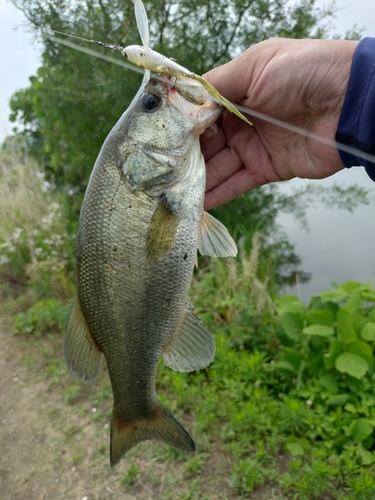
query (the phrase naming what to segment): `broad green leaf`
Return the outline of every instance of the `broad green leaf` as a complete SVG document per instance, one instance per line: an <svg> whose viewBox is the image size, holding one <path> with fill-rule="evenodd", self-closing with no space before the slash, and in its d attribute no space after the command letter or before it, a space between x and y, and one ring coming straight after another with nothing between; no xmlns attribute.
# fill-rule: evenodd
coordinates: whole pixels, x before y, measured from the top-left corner
<svg viewBox="0 0 375 500"><path fill-rule="evenodd" d="M361 446L359 446L358 449L358 454L360 458L362 465L369 465L374 462L374 457L373 453L367 450L366 450Z"/></svg>
<svg viewBox="0 0 375 500"><path fill-rule="evenodd" d="M324 371L319 374L319 380L320 384L331 392L335 394L338 390L338 384L337 380L332 373L324 372Z"/></svg>
<svg viewBox="0 0 375 500"><path fill-rule="evenodd" d="M373 308L369 314L368 318L369 318L370 321L375 323L375 308Z"/></svg>
<svg viewBox="0 0 375 500"><path fill-rule="evenodd" d="M356 440L360 442L367 438L373 432L373 428L374 428L367 419L363 418L359 418L359 419L354 420L349 427L349 431L351 436Z"/></svg>
<svg viewBox="0 0 375 500"><path fill-rule="evenodd" d="M348 298L346 302L343 304L342 308L350 311L354 311L358 309L361 306L362 302L361 296L360 293L358 293Z"/></svg>
<svg viewBox="0 0 375 500"><path fill-rule="evenodd" d="M360 356L356 354L349 352L345 352L338 356L335 362L335 366L338 371L342 373L347 373L355 378L360 379L364 376L368 369L368 363Z"/></svg>
<svg viewBox="0 0 375 500"><path fill-rule="evenodd" d="M339 394L329 397L325 402L325 404L335 406L343 405L344 404L348 401L349 397L349 395L347 394Z"/></svg>
<svg viewBox="0 0 375 500"><path fill-rule="evenodd" d="M325 367L323 354L319 354L315 356L312 355L308 363L308 367L310 372L315 373L319 373L319 371ZM318 338L320 337L316 337L314 338Z"/></svg>
<svg viewBox="0 0 375 500"><path fill-rule="evenodd" d="M352 377L347 377L346 379L346 383L349 390L352 393L351 396L352 403L354 398L353 394L354 394L361 390L362 386L362 385L361 381L356 379Z"/></svg>
<svg viewBox="0 0 375 500"><path fill-rule="evenodd" d="M327 304L318 296L313 296L310 301L308 308L309 311L316 310L320 310L325 308L325 304Z"/></svg>
<svg viewBox="0 0 375 500"><path fill-rule="evenodd" d="M332 326L335 320L334 316L331 311L330 311L326 309L321 309L323 310L311 310L307 312L306 317L307 320L310 325L313 324L318 324Z"/></svg>
<svg viewBox="0 0 375 500"><path fill-rule="evenodd" d="M363 284L358 282L355 282L350 280L341 284L340 283L340 288L347 292L352 294L355 291L359 291L368 289L369 286L371 286L371 282Z"/></svg>
<svg viewBox="0 0 375 500"><path fill-rule="evenodd" d="M348 310L344 309L340 309L337 313L336 318L336 325L338 340L343 341L341 342L348 343L353 341L357 338L354 330L352 326L352 318L351 314Z"/></svg>
<svg viewBox="0 0 375 500"><path fill-rule="evenodd" d="M374 362L373 351L372 347L370 347L370 345L365 342L360 340L357 340L347 345L346 350L348 352L350 352L362 357L369 365L373 363Z"/></svg>
<svg viewBox="0 0 375 500"><path fill-rule="evenodd" d="M285 447L289 453L293 456L295 456L304 455L305 453L304 449L301 444L300 444L296 442L293 442L285 444Z"/></svg>
<svg viewBox="0 0 375 500"><path fill-rule="evenodd" d="M341 453L345 445L347 445L351 440L352 439L342 434L333 442L333 447L339 452L337 453Z"/></svg>
<svg viewBox="0 0 375 500"><path fill-rule="evenodd" d="M347 292L341 288L336 289L322 292L320 295L323 299L334 301L338 301L348 296Z"/></svg>
<svg viewBox="0 0 375 500"><path fill-rule="evenodd" d="M310 453L311 451L311 445L309 441L305 438L301 437L298 442L302 447L304 449L305 453Z"/></svg>
<svg viewBox="0 0 375 500"><path fill-rule="evenodd" d="M283 329L286 335L290 338L294 340L299 340L301 337L303 325L303 321L300 314L293 314L289 312L283 314L280 319Z"/></svg>
<svg viewBox="0 0 375 500"><path fill-rule="evenodd" d="M279 297L278 296L278 301L279 307L282 307L290 303L296 302L300 302L300 300L296 295L286 294Z"/></svg>
<svg viewBox="0 0 375 500"><path fill-rule="evenodd" d="M372 446L374 442L374 439L373 434L371 434L361 442L362 447L366 450L369 450Z"/></svg>
<svg viewBox="0 0 375 500"><path fill-rule="evenodd" d="M292 365L296 371L299 369L302 359L299 353L295 350L287 348L283 350L282 355L280 361L284 361Z"/></svg>
<svg viewBox="0 0 375 500"><path fill-rule="evenodd" d="M288 371L294 373L296 373L297 370L295 369L293 365L286 361L280 360L274 365L275 367L276 368Z"/></svg>
<svg viewBox="0 0 375 500"><path fill-rule="evenodd" d="M358 338L360 335L360 333L362 329L366 322L366 320L362 312L357 311L359 312L352 312L351 315L351 324Z"/></svg>
<svg viewBox="0 0 375 500"><path fill-rule="evenodd" d="M279 298L279 305L277 311L280 316L286 313L299 314L302 318L306 311L306 306L296 297L292 296L284 296ZM290 300L281 300L286 297Z"/></svg>
<svg viewBox="0 0 375 500"><path fill-rule="evenodd" d="M314 335L326 337L334 334L334 330L332 326L323 325L319 324L313 324L303 328L302 333L308 335Z"/></svg>
<svg viewBox="0 0 375 500"><path fill-rule="evenodd" d="M375 405L375 397L371 395L370 395L366 397L367 398L363 400L363 404L370 407Z"/></svg>
<svg viewBox="0 0 375 500"><path fill-rule="evenodd" d="M375 302L375 290L372 289L372 290L362 292L361 295L362 299L366 301L368 301Z"/></svg>
<svg viewBox="0 0 375 500"><path fill-rule="evenodd" d="M362 329L360 334L362 338L363 339L367 341L371 342L375 340L375 323L371 322L367 322Z"/></svg>
<svg viewBox="0 0 375 500"><path fill-rule="evenodd" d="M355 414L357 413L357 409L356 406L350 403L349 403L347 404L346 404L344 408L347 412Z"/></svg>
<svg viewBox="0 0 375 500"><path fill-rule="evenodd" d="M328 370L332 369L335 365L335 362L338 356L343 353L344 349L342 348L344 347L343 343L335 339L333 339L330 343L329 351L330 352L325 355L323 359L325 368Z"/></svg>

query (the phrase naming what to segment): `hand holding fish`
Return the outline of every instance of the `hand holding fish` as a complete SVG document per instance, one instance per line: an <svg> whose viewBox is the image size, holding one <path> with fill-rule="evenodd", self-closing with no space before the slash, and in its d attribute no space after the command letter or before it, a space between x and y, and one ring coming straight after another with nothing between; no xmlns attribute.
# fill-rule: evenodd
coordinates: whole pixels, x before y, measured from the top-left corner
<svg viewBox="0 0 375 500"><path fill-rule="evenodd" d="M229 100L324 137L334 140L348 82L354 52L359 42L354 41L271 39L251 47L234 60L207 73L205 77L215 88ZM227 202L249 190L267 183L291 179L295 177L315 179L325 178L342 169L343 165L337 149L256 118L252 118L255 127L249 127L225 111L217 124L201 140L202 150L206 160L207 174L205 208L210 209Z"/></svg>

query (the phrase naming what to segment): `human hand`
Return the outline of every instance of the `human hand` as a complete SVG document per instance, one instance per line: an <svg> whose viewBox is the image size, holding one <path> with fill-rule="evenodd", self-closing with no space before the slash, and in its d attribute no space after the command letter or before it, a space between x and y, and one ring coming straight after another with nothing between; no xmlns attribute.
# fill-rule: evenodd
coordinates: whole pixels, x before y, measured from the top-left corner
<svg viewBox="0 0 375 500"><path fill-rule="evenodd" d="M204 76L221 94L231 101L330 139L334 141L338 123L348 83L353 55L358 42L339 40L315 40L271 39L253 46L232 61L209 72ZM248 125L226 110L211 131L207 131L201 138L202 151L206 161L207 175L205 209L209 210L233 199L246 191L270 182L288 180L295 177L317 179L327 177L344 168L337 149L256 118L250 117L254 127Z"/></svg>

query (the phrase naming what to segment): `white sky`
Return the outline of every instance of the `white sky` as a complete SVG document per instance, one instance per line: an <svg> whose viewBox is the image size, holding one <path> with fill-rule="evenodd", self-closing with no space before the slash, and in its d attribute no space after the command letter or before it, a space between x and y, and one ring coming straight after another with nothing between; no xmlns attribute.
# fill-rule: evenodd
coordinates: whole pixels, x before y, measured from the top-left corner
<svg viewBox="0 0 375 500"><path fill-rule="evenodd" d="M305 298L328 287L332 281L343 281L349 279L364 281L375 280L375 234L374 227L375 211L373 206L358 210L355 214L350 215L342 211L328 210L320 207L309 210L309 221L311 229L309 233L302 231L290 217L282 216L280 220L291 241L296 245L297 253L303 257L303 270L313 271L313 280L308 284L299 288L300 297ZM32 37L21 27L24 21L23 14L19 11L7 0L0 0L0 143L11 130L13 125L8 120L9 112L9 99L15 91L27 87L29 83L28 78L35 74L40 62L38 45L32 42ZM332 32L343 35L355 24L366 28L362 36L375 36L375 0L337 0L336 5L339 10ZM318 181L327 184L334 181L346 183L357 182L371 188L375 188L361 168L353 168L325 181ZM317 6L327 5L327 1L317 0ZM297 184L302 181L295 180L291 182Z"/></svg>

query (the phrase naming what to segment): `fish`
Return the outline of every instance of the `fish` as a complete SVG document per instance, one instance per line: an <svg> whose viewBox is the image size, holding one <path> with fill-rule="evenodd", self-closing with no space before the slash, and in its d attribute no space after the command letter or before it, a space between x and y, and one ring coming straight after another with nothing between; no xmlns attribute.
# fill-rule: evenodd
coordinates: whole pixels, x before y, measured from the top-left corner
<svg viewBox="0 0 375 500"><path fill-rule="evenodd" d="M215 344L213 337L193 313L187 297L197 259L197 250L208 256L233 256L237 254L236 245L225 227L211 215L203 210L205 187L205 164L200 148L199 137L220 115L223 109L200 84L190 79L168 77L157 75L143 82L133 101L106 138L91 174L80 213L76 252L77 274L77 291L64 338L64 357L70 373L81 382L91 383L96 379L104 356L107 365L113 396L113 406L110 429L110 461L112 468L135 445L149 439L164 442L182 452L195 453L197 447L189 434L157 397L155 386L157 368L161 355L169 368L182 372L198 370L209 365L214 360Z"/></svg>

